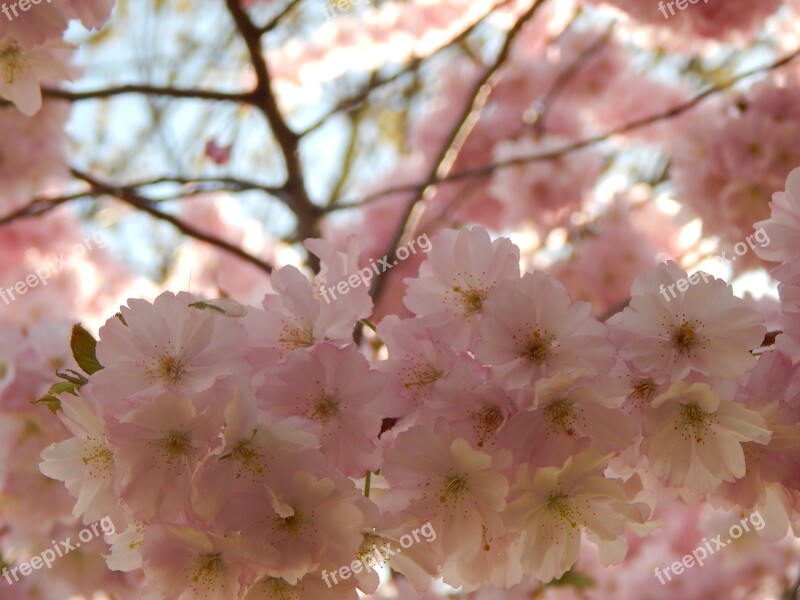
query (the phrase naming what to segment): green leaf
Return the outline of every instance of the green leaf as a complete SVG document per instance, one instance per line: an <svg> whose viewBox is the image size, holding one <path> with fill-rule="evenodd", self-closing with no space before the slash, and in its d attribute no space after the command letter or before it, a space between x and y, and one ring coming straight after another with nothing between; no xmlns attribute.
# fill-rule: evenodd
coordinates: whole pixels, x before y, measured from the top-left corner
<svg viewBox="0 0 800 600"><path fill-rule="evenodd" d="M96 357L96 348L97 342L89 332L79 324L73 326L70 344L73 356L80 367L85 372L90 375L104 368L98 361Z"/></svg>
<svg viewBox="0 0 800 600"><path fill-rule="evenodd" d="M60 400L56 397L51 395L46 395L36 400L31 402L34 404L44 403L49 409L54 414L58 412L61 408L61 404Z"/></svg>
<svg viewBox="0 0 800 600"><path fill-rule="evenodd" d="M579 589L585 589L593 587L597 584L596 583L593 578L585 574L572 571L567 571L560 579L554 580L547 584L548 586L557 587L573 587Z"/></svg>
<svg viewBox="0 0 800 600"><path fill-rule="evenodd" d="M68 382L59 382L52 385L49 390L48 393L52 395L55 395L66 392L76 395L76 390L78 386L72 383Z"/></svg>
<svg viewBox="0 0 800 600"><path fill-rule="evenodd" d="M47 394L36 400L32 401L32 404L44 403L53 413L57 413L61 408L61 402L57 395L64 393L70 393L77 396L76 390L80 387L73 383L67 382L59 382L50 387Z"/></svg>

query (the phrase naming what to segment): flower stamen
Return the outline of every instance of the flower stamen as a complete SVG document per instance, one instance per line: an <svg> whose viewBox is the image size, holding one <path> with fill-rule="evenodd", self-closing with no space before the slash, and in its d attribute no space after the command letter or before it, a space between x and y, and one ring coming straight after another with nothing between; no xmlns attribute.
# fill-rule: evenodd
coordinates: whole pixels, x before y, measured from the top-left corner
<svg viewBox="0 0 800 600"><path fill-rule="evenodd" d="M576 528L577 524L574 518L573 510L567 501L569 497L566 494L553 492L549 498L545 506L550 513L555 514L568 523L569 523L572 528Z"/></svg>
<svg viewBox="0 0 800 600"><path fill-rule="evenodd" d="M468 490L468 482L466 476L459 474L452 474L447 477L440 496L440 502L445 503L451 498L457 500Z"/></svg>
<svg viewBox="0 0 800 600"><path fill-rule="evenodd" d="M331 421L333 419L338 418L340 414L339 405L334 396L325 394L317 400L311 413L310 418L324 425Z"/></svg>
<svg viewBox="0 0 800 600"><path fill-rule="evenodd" d="M575 431L572 426L574 417L573 403L565 399L559 399L548 405L544 410L545 415L552 425L559 427L569 436L575 435Z"/></svg>
<svg viewBox="0 0 800 600"><path fill-rule="evenodd" d="M688 354L695 345L700 341L694 328L685 320L673 333L671 340L680 354Z"/></svg>
<svg viewBox="0 0 800 600"><path fill-rule="evenodd" d="M683 427L694 430L694 437L698 443L702 442L706 431L706 413L695 403L691 403L681 405L681 416Z"/></svg>

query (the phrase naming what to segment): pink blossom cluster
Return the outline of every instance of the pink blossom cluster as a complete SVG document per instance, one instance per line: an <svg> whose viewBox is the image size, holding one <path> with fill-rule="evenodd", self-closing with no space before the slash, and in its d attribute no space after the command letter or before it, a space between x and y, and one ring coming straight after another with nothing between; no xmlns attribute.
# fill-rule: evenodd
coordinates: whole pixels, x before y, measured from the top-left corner
<svg viewBox="0 0 800 600"><path fill-rule="evenodd" d="M108 19L115 0L59 0L58 2L36 3L26 2L27 9L20 7L18 2L3 3L0 20L0 96L13 102L20 111L29 116L39 111L42 103L40 88L40 83L69 79L70 74L67 65L70 46L61 41L69 20L78 19L88 28L98 28Z"/></svg>
<svg viewBox="0 0 800 600"><path fill-rule="evenodd" d="M554 275L576 298L591 303L595 316L603 315L628 298L633 281L652 266L667 256L679 256L684 252L678 241L679 228L674 219L658 210L649 195L626 194L618 196L604 213L581 227L572 228L568 240L570 248L568 257L549 266L548 272Z"/></svg>
<svg viewBox="0 0 800 600"><path fill-rule="evenodd" d="M297 87L303 90L303 101L316 96L322 83L338 77L349 71L367 72L389 62L401 62L426 55L449 42L465 29L496 8L496 14L506 15L511 11L518 11L525 4L516 0L506 7L496 0L391 0L375 6L362 2L358 8L342 12L334 18L325 18L327 2L320 2L317 13L321 18L320 25L314 29L313 35L295 35L288 42L270 53L270 58L275 66L275 77L283 84ZM570 0L564 4L573 4L574 0Z"/></svg>
<svg viewBox="0 0 800 600"><path fill-rule="evenodd" d="M785 190L774 194L771 204L771 217L755 225L763 227L769 234L776 236L777 242L774 246L757 249L757 253L765 260L781 264L770 272L779 282L779 290L781 301L781 315L780 324L784 333L779 338L779 347L796 360L800 357L800 269L798 265L800 258L800 195L800 169L795 169L790 174L786 184Z"/></svg>
<svg viewBox="0 0 800 600"><path fill-rule="evenodd" d="M41 191L45 185L57 184L65 174L65 137L64 128L69 108L49 102L43 105L41 89L43 85L53 85L70 79L74 73L69 63L74 48L61 40L70 20L78 19L88 28L99 28L110 15L115 0L59 0L55 2L27 3L28 10L20 10L18 2L4 2L0 14L0 157L0 175L4 183L0 196L0 207L16 207L30 200L30 196ZM1 106L8 101L14 106Z"/></svg>
<svg viewBox="0 0 800 600"><path fill-rule="evenodd" d="M82 228L78 219L69 214L45 215L38 219L13 223L5 227L2 234L3 251L0 255L0 313L3 319L11 321L20 326L45 320L69 320L77 313L93 319L110 305L118 304L133 278L130 270L114 258L97 229L94 234ZM19 282L26 283L27 291L18 289ZM113 278L105 275L110 271L114 272Z"/></svg>
<svg viewBox="0 0 800 600"><path fill-rule="evenodd" d="M68 350L70 327L69 322L41 319L36 324L23 326L4 321L0 322L0 423L1 448L0 493L3 499L0 541L0 599L38 598L44 600L62 600L79 594L90 598L94 592L110 593L122 597L133 597L140 584L138 575L110 571L101 555L108 549L102 540L96 539L53 561L51 569L35 571L24 578L11 572L53 545L53 540L77 540L81 525L71 514L72 501L66 488L39 472L40 454L49 444L64 442L72 437L70 430L39 404L30 404L45 392L52 382L54 370L78 369Z"/></svg>
<svg viewBox="0 0 800 600"><path fill-rule="evenodd" d="M42 451L41 472L64 483L84 524L110 515L117 528L107 559L110 568L144 578L143 599L227 598L357 598L356 589L373 595L379 582L376 572L355 573L329 589L322 576L351 563L429 522L437 538L387 558L406 597L429 597L433 577L482 599L503 588L521 597L578 569L598 570L600 565L639 564L646 541L675 504L705 502L730 514L758 510L765 520L764 544L781 540L790 528L800 532L800 435L798 366L785 352L761 348L766 332L760 314L715 277L667 302L658 289L688 275L673 262L662 264L634 280L629 306L603 324L590 315L591 305L573 298L555 278L539 270L520 273L520 248L477 227L438 233L416 276L405 280L404 304L413 317L386 316L354 344L353 329L365 326L373 308L366 289L358 288L331 304L322 299L320 289L358 269L358 248L339 253L323 240L306 241L323 265L313 279L291 265L277 270L261 307L246 307L229 300L205 300L184 292L160 294L154 302L132 299L101 327L95 349L78 361L87 374L72 390L59 393L59 417L72 434ZM776 199L775 209L794 210L790 192Z"/></svg>
<svg viewBox="0 0 800 600"><path fill-rule="evenodd" d="M732 98L721 106L711 106L698 112L687 127L685 136L676 144L672 172L678 196L702 218L704 235L717 235L728 248L745 239L753 230L753 224L769 217L769 197L781 189L791 169L800 163L800 153L794 140L800 133L800 114L794 101L800 88L800 81L794 72L787 77L773 78L757 84L747 94ZM734 265L737 269L757 267L763 264L752 254Z"/></svg>
<svg viewBox="0 0 800 600"><path fill-rule="evenodd" d="M670 35L677 35L683 38L693 38L719 40L726 40L751 34L761 26L766 18L777 12L783 3L779 0L764 0L757 2L751 2L747 0L720 0L686 1L641 2L637 0L591 0L595 3L611 5L627 13L637 21L662 28L668 31Z"/></svg>
<svg viewBox="0 0 800 600"><path fill-rule="evenodd" d="M586 235L570 235L570 241L597 239L574 246L573 261L555 267L572 294L593 302L597 315L627 297L633 279L653 263L653 257L680 259L683 251L674 243L680 224L649 207L640 212L659 220L660 228L652 228L644 217L635 216L637 234L623 234L630 226L629 205L642 203L637 192L632 200L615 199L605 214L597 209L597 188L606 167L614 160L612 152L643 142L669 148L676 143L676 131L682 131L688 117L625 132L603 148L596 144L568 152L563 150L598 133L671 108L688 99L688 90L678 82L670 82L638 71L621 40L604 28L593 26L570 27L551 39L547 35L558 19L545 9L553 8L548 2L521 33L475 125L452 166L452 174L515 160L519 163L493 170L490 176L469 178L437 187L425 203L419 227L432 235L437 229L473 223L501 231L525 229L541 246L552 233L585 229ZM435 159L462 109L463 100L485 67L454 60L437 73L436 98L425 115L411 123L409 151L389 175L382 178L377 190L424 180L428 163ZM413 193L391 193L352 212L349 218L326 223L325 237L343 249L347 235L357 228L367 256L381 255L393 234L393 225ZM376 309L382 315L390 312L409 315L401 300L405 289L401 280L419 265L408 263L388 276L387 291ZM599 267L594 252L623 259ZM552 160L527 160L547 153L562 153ZM693 173L703 169L702 163L692 162ZM616 278L613 283L602 279L607 275ZM617 240L611 233L623 233Z"/></svg>
<svg viewBox="0 0 800 600"><path fill-rule="evenodd" d="M71 20L79 20L86 28L95 29L103 25L109 17L115 0L68 0L48 1L44 0L39 2L6 2L0 17L0 38L7 37L17 42L21 47L29 49L50 40L61 38Z"/></svg>
<svg viewBox="0 0 800 600"><path fill-rule="evenodd" d="M50 568L35 571L24 577L11 572L53 546L52 540L77 540L82 527L70 510L72 502L66 488L43 475L38 468L41 452L50 445L71 438L70 430L40 404L31 404L50 390L55 373L79 369L69 352L70 320L78 312L89 318L116 300L122 288L130 284L129 273L99 247L78 256L72 250L86 235L77 220L65 214L55 218L48 216L7 226L2 233L3 252L0 256L0 286L5 290L0 305L0 454L0 496L3 500L0 515L0 590L1 599L35 598L58 600L80 594L86 597L101 591L130 598L140 586L140 576L110 572L101 555L108 548L102 540L94 540L56 559ZM57 262L59 256L70 261L69 265L47 279L47 285L40 284L12 302L7 289L17 281L24 281L50 262ZM114 277L99 278L100 269L115 273Z"/></svg>
<svg viewBox="0 0 800 600"><path fill-rule="evenodd" d="M483 117L477 122L453 167L455 171L556 151L590 134L595 116L599 114L608 99L607 93L626 70L628 58L615 40L604 40L603 31L596 29L568 31L543 53L540 29L532 28L520 42L488 101ZM534 227L544 237L554 227L567 223L571 213L581 208L595 185L604 161L598 149L582 149L551 161L524 163L496 171L491 178L451 185L440 190L430 204L432 213L452 213L451 219L472 222L499 229L526 224ZM448 129L440 123L450 123L460 116L453 109L482 72L478 67L469 65L446 70L440 79L439 100L429 114L414 127L412 142L426 153L436 153ZM548 95L564 70L569 68L580 55L595 44L598 48L567 83L557 98Z"/></svg>

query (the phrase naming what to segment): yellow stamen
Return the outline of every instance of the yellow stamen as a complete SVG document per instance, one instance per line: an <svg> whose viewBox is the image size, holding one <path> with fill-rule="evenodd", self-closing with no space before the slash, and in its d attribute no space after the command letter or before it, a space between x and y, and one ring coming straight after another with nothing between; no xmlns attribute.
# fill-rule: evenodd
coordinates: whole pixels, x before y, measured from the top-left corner
<svg viewBox="0 0 800 600"><path fill-rule="evenodd" d="M707 414L695 403L691 403L681 405L681 416L684 427L690 429L694 429L694 437L698 443L702 442L707 428L706 423Z"/></svg>
<svg viewBox="0 0 800 600"><path fill-rule="evenodd" d="M457 500L468 490L468 482L466 476L458 474L450 474L446 480L440 496L440 502L445 503L452 498Z"/></svg>
<svg viewBox="0 0 800 600"><path fill-rule="evenodd" d="M577 524L574 518L573 510L567 501L569 497L566 494L554 493L549 498L546 507L548 511L559 516L573 528L577 527Z"/></svg>
<svg viewBox="0 0 800 600"><path fill-rule="evenodd" d="M214 554L204 554L199 557L196 564L197 568L192 579L193 582L198 582L202 580L205 584L212 584L216 576L223 568L223 563L219 553Z"/></svg>
<svg viewBox="0 0 800 600"><path fill-rule="evenodd" d="M691 350L699 341L696 331L688 322L684 321L673 333L672 337L672 341L677 350L682 354L688 354Z"/></svg>
<svg viewBox="0 0 800 600"><path fill-rule="evenodd" d="M324 425L331 421L333 419L338 417L340 413L339 408L339 404L333 396L325 394L317 400L311 413L310 418Z"/></svg>
<svg viewBox="0 0 800 600"><path fill-rule="evenodd" d="M575 435L575 431L572 426L574 417L573 403L565 399L560 399L551 403L544 409L544 413L551 425L557 426L564 431L567 435L571 436Z"/></svg>
<svg viewBox="0 0 800 600"><path fill-rule="evenodd" d="M157 440L157 444L166 451L167 457L167 463L172 463L174 460L187 455L191 447L190 435L186 432L177 430L171 430L162 438Z"/></svg>

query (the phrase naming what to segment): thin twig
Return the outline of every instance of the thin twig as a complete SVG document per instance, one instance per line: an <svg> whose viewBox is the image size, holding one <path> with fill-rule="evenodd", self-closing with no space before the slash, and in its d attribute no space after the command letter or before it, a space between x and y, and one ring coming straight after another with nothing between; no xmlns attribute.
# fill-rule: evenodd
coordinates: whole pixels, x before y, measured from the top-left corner
<svg viewBox="0 0 800 600"><path fill-rule="evenodd" d="M574 142L551 151L522 156L477 167L465 169L451 173L444 177L433 177L425 181L389 187L337 205L336 209L356 208L362 205L394 194L412 192L422 187L445 184L470 179L481 178L493 175L496 171L524 164L556 160L574 152L605 141L614 136L624 134L678 116L702 103L706 99L731 87L744 79L776 70L800 57L800 48L770 64L743 72L724 83L710 87L689 100L665 111L635 120L609 131Z"/></svg>
<svg viewBox="0 0 800 600"><path fill-rule="evenodd" d="M578 74L593 56L603 48L608 42L613 32L615 24L612 22L604 33L595 40L591 45L578 55L572 63L563 71L559 74L551 87L539 103L540 107L534 126L535 132L539 134L544 132L546 119L551 108L555 102L568 85Z"/></svg>
<svg viewBox="0 0 800 600"><path fill-rule="evenodd" d="M272 196L286 203L289 208L293 210L293 199L282 186L274 186L230 176L215 177L211 176L201 176L197 177L187 176L172 176L166 175L155 178L120 185L120 187L137 190L161 184L171 183L183 186L196 186L204 184L217 184L221 186L217 191L243 192L248 191L260 191Z"/></svg>
<svg viewBox="0 0 800 600"><path fill-rule="evenodd" d="M131 84L94 90L78 92L46 87L42 89L42 96L74 102L93 99L100 99L129 94L140 94L148 96L205 100L239 103L253 103L254 99L251 93L232 93L209 90L181 88L166 86L158 86L142 84Z"/></svg>
<svg viewBox="0 0 800 600"><path fill-rule="evenodd" d="M263 35L270 32L275 29L288 14L297 6L298 6L301 0L293 0L286 5L286 7L276 15L276 16L263 26L259 28L259 34Z"/></svg>
<svg viewBox="0 0 800 600"><path fill-rule="evenodd" d="M354 109L362 103L375 91L393 82L406 75L416 71L426 62L450 48L461 43L472 34L477 27L496 11L514 0L504 0L489 8L475 21L448 42L437 48L430 53L423 57L414 57L402 68L391 75L381 78L375 77L374 72L369 82L361 91L350 97L339 101L336 106L327 112L316 121L301 132L299 137L304 137L320 128L332 117L341 112Z"/></svg>
<svg viewBox="0 0 800 600"><path fill-rule="evenodd" d="M472 86L468 102L449 134L437 159L432 165L428 180L444 180L448 175L466 141L477 123L492 91L497 82L501 68L505 64L515 40L526 24L547 0L535 0L529 9L522 14L514 25L507 33L503 44L494 61L487 68L481 77ZM395 257L395 253L409 227L412 216L416 208L432 190L427 182L414 188L414 200L405 208L386 253L392 261ZM376 305L385 287L385 277L379 276L374 281L370 291Z"/></svg>
<svg viewBox="0 0 800 600"><path fill-rule="evenodd" d="M316 235L318 221L322 213L321 209L312 203L305 186L302 164L300 160L299 142L300 138L288 125L279 107L273 90L269 66L262 50L261 42L262 32L252 21L239 0L225 0L229 12L238 30L246 45L256 77L256 86L252 93L258 107L265 117L280 148L286 166L287 178L283 187L293 199L293 210L298 220L298 235L302 238ZM310 261L314 263L314 257L310 256ZM311 268L316 269L313 263Z"/></svg>
<svg viewBox="0 0 800 600"><path fill-rule="evenodd" d="M7 225L19 220L34 217L41 216L53 210L57 207L75 200L93 197L95 195L90 191L70 195L54 197L39 197L32 200L26 205L13 211L7 215L0 217L0 226Z"/></svg>
<svg viewBox="0 0 800 600"><path fill-rule="evenodd" d="M78 169L72 168L71 173L77 178L82 180L91 186L93 195L108 195L114 197L131 206L156 218L172 225L183 234L200 241L224 250L270 274L273 269L272 265L250 254L241 248L232 244L221 238L202 231L174 216L157 209L151 200L136 193L129 188L123 188L101 181L95 177Z"/></svg>

